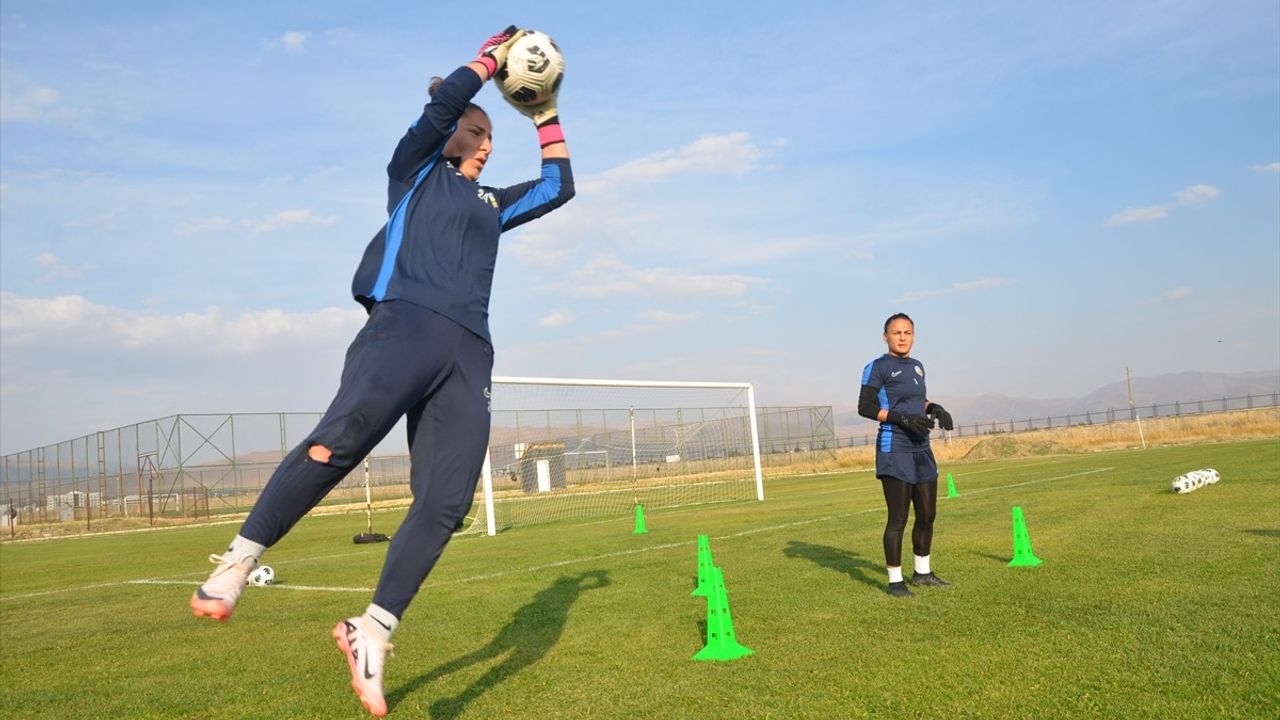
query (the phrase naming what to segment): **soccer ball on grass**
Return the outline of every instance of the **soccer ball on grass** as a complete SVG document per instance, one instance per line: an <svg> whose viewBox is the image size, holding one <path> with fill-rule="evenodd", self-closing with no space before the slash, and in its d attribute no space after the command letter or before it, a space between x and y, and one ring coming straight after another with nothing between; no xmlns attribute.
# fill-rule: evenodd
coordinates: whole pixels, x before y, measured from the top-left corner
<svg viewBox="0 0 1280 720"><path fill-rule="evenodd" d="M265 565L261 565L254 570L249 576L248 583L257 586L269 586L274 584L275 580L275 572L272 567Z"/></svg>
<svg viewBox="0 0 1280 720"><path fill-rule="evenodd" d="M1215 469L1209 468L1189 472L1174 478L1171 484L1173 492L1177 494L1189 493L1207 485L1214 484L1220 480L1220 473Z"/></svg>
<svg viewBox="0 0 1280 720"><path fill-rule="evenodd" d="M564 57L555 42L545 33L531 29L513 44L508 52L505 66L495 74L495 80L504 97L514 104L530 106L539 104L553 97L559 89L564 73Z"/></svg>

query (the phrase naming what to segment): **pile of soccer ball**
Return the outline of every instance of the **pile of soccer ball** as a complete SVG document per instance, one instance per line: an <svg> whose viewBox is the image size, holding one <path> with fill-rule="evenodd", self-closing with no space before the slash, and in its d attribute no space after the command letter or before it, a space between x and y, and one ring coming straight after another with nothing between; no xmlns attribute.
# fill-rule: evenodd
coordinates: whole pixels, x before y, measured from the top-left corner
<svg viewBox="0 0 1280 720"><path fill-rule="evenodd" d="M1206 485L1218 483L1221 477L1216 469L1198 469L1172 479L1172 492L1179 494L1189 493Z"/></svg>
<svg viewBox="0 0 1280 720"><path fill-rule="evenodd" d="M275 584L275 572L272 567L265 565L261 565L251 572L248 578L248 583L257 586L269 586Z"/></svg>
<svg viewBox="0 0 1280 720"><path fill-rule="evenodd" d="M506 100L517 105L532 106L540 104L554 97L558 91L564 75L564 57L555 42L545 33L530 29L511 46L508 52L505 66L496 72L495 81Z"/></svg>

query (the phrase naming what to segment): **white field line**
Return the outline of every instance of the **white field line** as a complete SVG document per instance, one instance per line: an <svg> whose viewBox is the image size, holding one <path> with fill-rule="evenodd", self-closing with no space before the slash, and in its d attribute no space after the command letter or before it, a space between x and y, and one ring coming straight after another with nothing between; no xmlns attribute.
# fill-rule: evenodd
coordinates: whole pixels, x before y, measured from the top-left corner
<svg viewBox="0 0 1280 720"><path fill-rule="evenodd" d="M427 581L424 586L439 587L477 582L615 558L686 547L692 543L687 541L601 554L580 558L573 558L500 572L475 575L442 582ZM760 527L729 534L714 536L715 540L726 540L845 518L857 515L882 511L878 505L874 507L803 520ZM0 602L45 596L66 592L132 585L175 585L192 583L176 580L139 579L78 586L32 593L2 596ZM1115 467L1088 469L1080 472L970 491L961 497L978 493L1026 486L1108 472ZM373 588L352 588L309 586L292 586L281 584L272 588L324 592L373 592ZM288 562L296 562L319 559L327 556L304 558ZM352 555L361 553L344 553L340 555Z"/></svg>
<svg viewBox="0 0 1280 720"><path fill-rule="evenodd" d="M348 592L373 593L375 589L362 587L338 587L293 585L281 583L267 586L274 589L328 592ZM129 585L178 585L189 586L194 584L186 581L172 580L141 579L120 582L116 584Z"/></svg>
<svg viewBox="0 0 1280 720"><path fill-rule="evenodd" d="M1115 469L1114 467L1093 469L1056 477L1029 481L968 491L962 495L971 495L989 491L1006 489L1036 484L1053 480L1060 480L1078 477L1105 472Z"/></svg>

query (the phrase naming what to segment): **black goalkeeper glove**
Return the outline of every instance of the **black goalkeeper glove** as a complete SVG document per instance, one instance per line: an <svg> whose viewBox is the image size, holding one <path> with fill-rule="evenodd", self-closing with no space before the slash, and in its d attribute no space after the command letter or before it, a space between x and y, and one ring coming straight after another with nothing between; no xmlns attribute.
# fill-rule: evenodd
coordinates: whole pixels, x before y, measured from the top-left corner
<svg viewBox="0 0 1280 720"><path fill-rule="evenodd" d="M934 425L933 419L925 415L913 414L903 414L890 409L886 417L887 421L902 428L911 434L922 437L927 436Z"/></svg>
<svg viewBox="0 0 1280 720"><path fill-rule="evenodd" d="M938 426L945 430L949 431L954 430L954 424L952 416L944 407L936 403L930 403L927 414L937 421Z"/></svg>

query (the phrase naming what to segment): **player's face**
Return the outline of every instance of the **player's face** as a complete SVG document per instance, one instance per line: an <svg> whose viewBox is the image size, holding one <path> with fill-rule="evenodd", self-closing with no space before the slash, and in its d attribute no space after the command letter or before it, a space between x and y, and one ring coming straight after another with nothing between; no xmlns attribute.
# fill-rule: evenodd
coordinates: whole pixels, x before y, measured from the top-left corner
<svg viewBox="0 0 1280 720"><path fill-rule="evenodd" d="M469 180L477 181L492 150L492 130L489 118L483 111L472 108L467 110L459 120L457 129L448 142L443 152L444 156L460 158L459 172Z"/></svg>
<svg viewBox="0 0 1280 720"><path fill-rule="evenodd" d="M914 342L914 327L910 321L900 318L892 321L884 335L890 354L899 357L908 357Z"/></svg>

